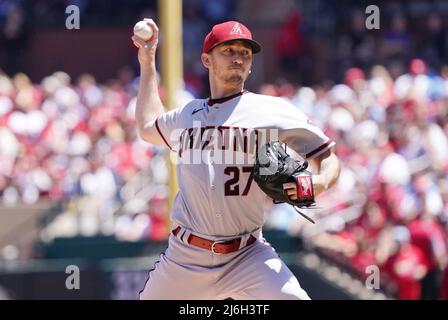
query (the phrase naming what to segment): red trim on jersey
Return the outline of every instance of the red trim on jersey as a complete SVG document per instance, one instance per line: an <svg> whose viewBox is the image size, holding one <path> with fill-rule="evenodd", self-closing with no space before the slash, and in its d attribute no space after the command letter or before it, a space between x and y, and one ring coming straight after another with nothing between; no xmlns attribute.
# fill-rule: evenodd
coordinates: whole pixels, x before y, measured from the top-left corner
<svg viewBox="0 0 448 320"><path fill-rule="evenodd" d="M165 143L172 152L173 150L165 138L160 129L158 123L158 119L160 118L157 118L155 124L156 124L156 128L159 134L162 138Z"/></svg>
<svg viewBox="0 0 448 320"><path fill-rule="evenodd" d="M332 142L330 139L329 141L328 141L319 147L315 149L307 154L306 154L305 158L307 158L307 159L318 153L328 147Z"/></svg>

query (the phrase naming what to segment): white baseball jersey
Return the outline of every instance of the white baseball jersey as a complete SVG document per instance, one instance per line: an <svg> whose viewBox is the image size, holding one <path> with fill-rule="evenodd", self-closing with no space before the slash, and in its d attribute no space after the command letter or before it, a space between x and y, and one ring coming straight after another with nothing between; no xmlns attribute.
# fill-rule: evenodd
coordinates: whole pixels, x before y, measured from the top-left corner
<svg viewBox="0 0 448 320"><path fill-rule="evenodd" d="M266 196L252 179L251 170L257 146L266 136L268 128L272 139L278 133L278 140L285 143L300 155L307 159L315 157L333 147L334 143L299 110L293 105L281 98L245 92L228 99L224 99L209 106L208 99L194 99L184 106L163 114L156 121L156 128L169 148L178 154L177 172L179 191L174 201L172 216L174 222L201 235L217 237L230 237L248 233L261 228L265 221L264 204Z"/></svg>

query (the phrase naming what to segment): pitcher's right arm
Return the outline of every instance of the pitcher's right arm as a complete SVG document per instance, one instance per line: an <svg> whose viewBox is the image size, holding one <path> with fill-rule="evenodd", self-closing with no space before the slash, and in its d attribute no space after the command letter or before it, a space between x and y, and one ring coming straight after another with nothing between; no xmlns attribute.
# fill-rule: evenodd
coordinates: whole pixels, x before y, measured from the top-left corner
<svg viewBox="0 0 448 320"><path fill-rule="evenodd" d="M156 119L166 111L160 98L158 90L156 65L156 61L155 57L157 48L159 31L157 26L152 19L144 19L153 30L153 34L152 38L146 41L135 35L132 38L134 45L139 48L138 54L138 58L140 65L140 80L137 98L135 115L138 133L142 139L152 144L165 145L163 139L157 130Z"/></svg>

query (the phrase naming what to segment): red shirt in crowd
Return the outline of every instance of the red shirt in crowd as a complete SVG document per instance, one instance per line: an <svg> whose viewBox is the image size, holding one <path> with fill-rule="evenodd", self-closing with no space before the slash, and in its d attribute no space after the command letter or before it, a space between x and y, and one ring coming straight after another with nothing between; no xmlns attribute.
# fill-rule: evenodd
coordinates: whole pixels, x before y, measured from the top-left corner
<svg viewBox="0 0 448 320"><path fill-rule="evenodd" d="M437 255L447 255L447 250L444 235L443 229L438 223L433 220L424 220L419 218L410 222L408 225L411 237L411 243L412 243L421 249L425 257L428 262L428 267L430 270L438 267Z"/></svg>
<svg viewBox="0 0 448 320"><path fill-rule="evenodd" d="M388 259L383 267L383 272L385 272L397 286L397 295L398 299L407 300L413 300L420 299L421 295L421 287L420 280L426 272L428 263L422 250L418 247L412 244L406 244L399 249L399 251Z"/></svg>

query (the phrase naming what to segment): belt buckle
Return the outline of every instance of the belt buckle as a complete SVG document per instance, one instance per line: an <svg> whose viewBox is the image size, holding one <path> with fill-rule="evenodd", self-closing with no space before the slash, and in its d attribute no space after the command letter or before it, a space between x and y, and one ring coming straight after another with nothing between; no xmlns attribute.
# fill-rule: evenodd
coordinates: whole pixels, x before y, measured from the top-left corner
<svg viewBox="0 0 448 320"><path fill-rule="evenodd" d="M212 254L213 253L217 255L223 255L223 253L219 253L215 251L215 248L214 248L216 244L228 242L229 241L224 241L220 240L222 241L214 241L211 247Z"/></svg>

